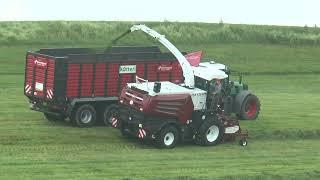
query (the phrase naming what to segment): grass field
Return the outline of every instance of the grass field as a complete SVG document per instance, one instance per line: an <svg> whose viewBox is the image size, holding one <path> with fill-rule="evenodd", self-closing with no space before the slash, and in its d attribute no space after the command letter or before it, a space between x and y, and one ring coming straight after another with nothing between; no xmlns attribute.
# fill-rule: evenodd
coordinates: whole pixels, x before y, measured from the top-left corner
<svg viewBox="0 0 320 180"><path fill-rule="evenodd" d="M201 147L189 143L179 144L175 149L165 150L160 150L148 145L142 144L136 141L123 138L117 130L106 127L82 128L75 128L64 122L49 122L43 119L42 114L29 110L27 100L23 94L24 63L25 51L42 47L52 47L52 44L44 45L35 44L29 45L22 45L0 46L0 179L137 179L320 179L320 114L319 110L320 104L320 47L305 45L294 46L273 44L247 43L225 43L223 44L211 44L195 45L177 44L178 48L186 51L204 49L206 59L215 58L236 70L252 73L243 79L260 98L262 106L261 113L257 121L242 121L241 125L249 130L249 145L245 148L237 145L237 142L221 144L214 147ZM78 46L96 46L96 44L82 44Z"/></svg>
<svg viewBox="0 0 320 180"><path fill-rule="evenodd" d="M299 45L320 45L320 28L314 27L296 27L251 25L229 24L221 23L217 24L211 23L191 23L163 22L140 22L138 23L146 24L170 38L170 40L176 44L201 44L224 43L250 43L279 44L284 44L292 46ZM118 35L125 31L132 25L138 22L99 22L55 21L43 22L0 22L0 44L15 45L26 44L30 45L37 44L45 44L49 43L62 45L67 44L91 43L92 44L107 44ZM140 35L132 36L121 41L123 42L137 44L137 43L144 44L148 42L148 38L140 33Z"/></svg>

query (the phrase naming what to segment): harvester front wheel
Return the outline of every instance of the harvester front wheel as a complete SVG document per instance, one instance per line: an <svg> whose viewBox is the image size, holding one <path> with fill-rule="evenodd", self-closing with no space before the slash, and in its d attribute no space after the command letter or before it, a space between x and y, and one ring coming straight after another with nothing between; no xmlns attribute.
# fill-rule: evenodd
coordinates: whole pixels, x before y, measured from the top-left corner
<svg viewBox="0 0 320 180"><path fill-rule="evenodd" d="M198 130L198 134L196 135L195 140L196 144L202 145L205 146L209 146L216 145L220 142L222 138L224 133L224 129L222 125L218 122L213 120L205 120Z"/></svg>
<svg viewBox="0 0 320 180"><path fill-rule="evenodd" d="M167 149L174 148L178 141L178 138L179 136L177 128L171 125L165 127L161 130L160 131L156 137L156 143L159 148L165 148Z"/></svg>

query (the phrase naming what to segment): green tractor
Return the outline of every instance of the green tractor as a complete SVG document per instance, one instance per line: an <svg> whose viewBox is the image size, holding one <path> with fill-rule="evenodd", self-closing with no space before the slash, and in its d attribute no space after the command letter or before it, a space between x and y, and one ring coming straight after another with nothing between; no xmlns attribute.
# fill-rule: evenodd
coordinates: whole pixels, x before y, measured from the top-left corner
<svg viewBox="0 0 320 180"><path fill-rule="evenodd" d="M223 70L228 76L227 78L219 80L217 79L209 81L205 79L195 75L195 86L212 94L215 90L217 85L217 81L221 81L221 87L220 96L219 100L218 105L224 112L224 114L229 115L232 113L236 114L239 119L244 120L254 120L258 117L260 109L260 102L257 96L255 95L249 90L248 85L242 82L242 76L239 72L239 81L231 81L230 79L231 71L225 65L217 63L212 61L208 62L200 63L199 66L212 67ZM207 101L207 106L210 106L210 101L211 100Z"/></svg>

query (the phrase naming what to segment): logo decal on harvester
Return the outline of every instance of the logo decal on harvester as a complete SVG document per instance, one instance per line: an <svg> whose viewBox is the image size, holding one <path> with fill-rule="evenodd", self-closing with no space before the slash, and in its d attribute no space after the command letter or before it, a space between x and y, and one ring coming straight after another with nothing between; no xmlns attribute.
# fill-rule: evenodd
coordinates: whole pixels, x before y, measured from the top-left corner
<svg viewBox="0 0 320 180"><path fill-rule="evenodd" d="M157 67L157 71L160 72L170 72L174 69L173 68L172 66L160 65Z"/></svg>
<svg viewBox="0 0 320 180"><path fill-rule="evenodd" d="M128 73L126 74L131 73L136 73L136 65L123 65L119 67L119 74L125 74Z"/></svg>
<svg viewBox="0 0 320 180"><path fill-rule="evenodd" d="M46 62L38 61L40 60L36 60L35 59L34 64L40 67L46 68L47 67L47 63Z"/></svg>

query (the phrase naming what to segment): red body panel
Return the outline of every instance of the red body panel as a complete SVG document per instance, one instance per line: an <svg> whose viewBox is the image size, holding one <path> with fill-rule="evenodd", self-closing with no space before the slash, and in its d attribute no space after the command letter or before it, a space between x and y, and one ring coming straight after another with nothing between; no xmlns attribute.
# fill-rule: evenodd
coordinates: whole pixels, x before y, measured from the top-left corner
<svg viewBox="0 0 320 180"><path fill-rule="evenodd" d="M191 119L192 113L194 108L192 100L190 94L176 94L162 95L150 96L145 92L139 92L139 90L126 88L121 91L120 99L122 103L134 109L141 111L141 107L143 109L143 113L145 113L149 115L153 115L159 117L177 118L184 125L188 119ZM134 102L130 105L130 101Z"/></svg>
<svg viewBox="0 0 320 180"><path fill-rule="evenodd" d="M66 97L86 97L107 96L111 96L115 97L119 96L119 92L125 87L127 83L135 82L135 78L136 74L138 77L145 78L150 81L171 81L175 83L182 83L182 70L178 62L159 62L153 61L147 62L141 61L133 62L135 61L123 63L119 62L112 62L85 64L68 64L67 83ZM119 74L119 67L125 65L136 65L136 73L127 73ZM165 67L165 70L159 71L159 67Z"/></svg>
<svg viewBox="0 0 320 180"><path fill-rule="evenodd" d="M138 62L136 63L137 67L136 65L137 69L136 75L141 78L145 78L145 65L142 63L140 62Z"/></svg>
<svg viewBox="0 0 320 180"><path fill-rule="evenodd" d="M31 55L28 55L27 57L25 77L25 94L30 95L32 93L33 87L33 77L34 73L33 69L34 67L34 63L35 57Z"/></svg>
<svg viewBox="0 0 320 180"><path fill-rule="evenodd" d="M80 75L80 65L78 64L70 64L68 68L67 83L67 89L66 96L69 97L76 97L78 96L78 92Z"/></svg>
<svg viewBox="0 0 320 180"><path fill-rule="evenodd" d="M81 82L81 96L87 97L90 96L94 96L93 93L93 64L84 64L82 65Z"/></svg>
<svg viewBox="0 0 320 180"><path fill-rule="evenodd" d="M50 100L53 98L54 94L54 90L55 68L55 61L51 58L39 55L34 55L28 54L27 56L25 78L25 87L24 91L27 96L32 96L37 98Z"/></svg>
<svg viewBox="0 0 320 180"><path fill-rule="evenodd" d="M158 63L148 63L147 68L148 69L147 74L148 80L152 82L152 81L156 81L157 79L157 73L156 68L157 70Z"/></svg>
<svg viewBox="0 0 320 180"><path fill-rule="evenodd" d="M105 88L104 89L105 85L106 69L106 64L102 63L98 63L95 68L96 71L94 83L94 95L97 96L104 96Z"/></svg>
<svg viewBox="0 0 320 180"><path fill-rule="evenodd" d="M190 119L191 116L194 108L192 100L190 94L173 94L171 95L161 95L151 96L149 99L148 103L144 104L145 109L144 111L145 113L157 116L162 116L177 117L182 124L185 124L188 119Z"/></svg>
<svg viewBox="0 0 320 180"><path fill-rule="evenodd" d="M167 81L169 78L169 73L167 72L172 72L173 68L173 67L170 62L165 62L167 63L161 63L159 66L158 64L157 71L159 74L159 80L162 81Z"/></svg>
<svg viewBox="0 0 320 180"><path fill-rule="evenodd" d="M46 90L46 97L47 99L51 99L53 98L54 88L55 71L55 61L52 59L50 59L47 61L48 65L47 69Z"/></svg>
<svg viewBox="0 0 320 180"><path fill-rule="evenodd" d="M108 76L107 83L105 88L107 88L107 96L117 96L118 94L119 89L118 85L119 77L119 63L110 63L108 66Z"/></svg>
<svg viewBox="0 0 320 180"><path fill-rule="evenodd" d="M38 51L31 51L27 52L25 72L25 82L24 93L32 102L47 101L51 101L50 104L56 104L63 105L70 98L107 97L118 97L122 88L129 82L135 82L136 76L151 81L170 81L176 83L181 83L183 79L182 71L179 63L171 53L163 53L156 47L114 47L110 51L102 53L93 49L81 48L41 49ZM115 98L111 98L114 102Z"/></svg>
<svg viewBox="0 0 320 180"><path fill-rule="evenodd" d="M172 82L175 83L180 83L184 82L182 80L183 77L182 76L183 72L181 67L179 63L180 62L177 62L173 63L172 79Z"/></svg>

